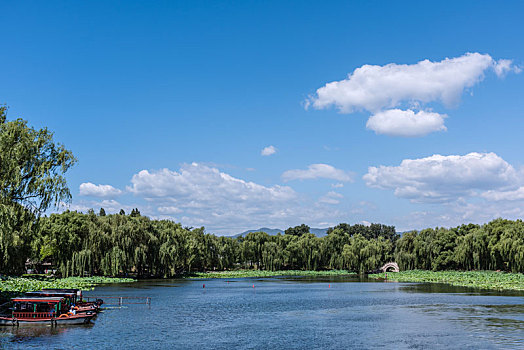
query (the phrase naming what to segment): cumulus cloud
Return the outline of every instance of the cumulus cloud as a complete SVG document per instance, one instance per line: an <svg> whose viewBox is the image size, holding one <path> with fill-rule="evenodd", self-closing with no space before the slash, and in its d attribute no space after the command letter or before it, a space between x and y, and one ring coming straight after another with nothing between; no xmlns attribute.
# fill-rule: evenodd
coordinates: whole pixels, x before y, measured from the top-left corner
<svg viewBox="0 0 524 350"><path fill-rule="evenodd" d="M86 183L82 183L79 187L79 192L81 196L90 196L104 198L120 196L123 192L119 189L116 188L110 185L96 185L92 183L88 182Z"/></svg>
<svg viewBox="0 0 524 350"><path fill-rule="evenodd" d="M482 194L482 197L492 201L511 201L524 200L524 186L516 189L517 190L503 191L491 190L486 192Z"/></svg>
<svg viewBox="0 0 524 350"><path fill-rule="evenodd" d="M327 221L335 222L343 219L344 213L325 203L308 199L288 186L266 186L234 177L213 167L197 163L182 165L178 171L164 169L155 171L143 170L133 176L128 191L154 205L156 209L150 216L166 218L174 214L184 225L195 226L204 226L213 232L225 234L234 234L250 228L271 225L277 227L287 227L296 222L302 222L312 225Z"/></svg>
<svg viewBox="0 0 524 350"><path fill-rule="evenodd" d="M269 187L235 178L212 167L196 163L182 165L179 172L166 169L154 171L143 170L133 176L131 180L132 186L127 188L131 192L152 200L156 198L171 197L178 201L185 200L185 206L197 201L201 205L206 205L206 201L210 203L233 201L239 203L247 201L271 201L288 200L295 197L296 193L290 187L277 185Z"/></svg>
<svg viewBox="0 0 524 350"><path fill-rule="evenodd" d="M404 159L399 166L390 166L368 167L368 173L363 176L367 186L382 189L392 189L397 197L407 198L415 202L445 202L465 196L474 196L492 190L503 191L512 189L519 177L517 171L503 159L494 153L477 153L473 152L463 156L457 155L444 156L440 155L434 155L426 158L416 159Z"/></svg>
<svg viewBox="0 0 524 350"><path fill-rule="evenodd" d="M504 77L507 73L511 72L515 73L519 73L523 70L519 67L514 65L512 61L513 60L504 59L500 59L495 63L494 68L496 74L500 77Z"/></svg>
<svg viewBox="0 0 524 350"><path fill-rule="evenodd" d="M423 103L435 101L440 101L448 106L456 104L465 89L473 86L482 80L486 71L492 69L500 76L510 71L519 72L518 68L514 66L511 60L494 60L489 54L467 53L462 56L454 58L447 58L439 62L433 62L426 59L415 64L410 64L364 65L350 73L346 79L329 83L317 90L315 95L308 100L308 104L318 109L334 106L344 113L349 113L359 110L366 110L374 113L385 108L393 108L404 102L419 101Z"/></svg>
<svg viewBox="0 0 524 350"><path fill-rule="evenodd" d="M511 72L520 74L521 68L513 64L512 60L505 59L495 60L489 54L467 53L462 56L435 62L426 59L413 64L364 65L356 69L345 79L328 83L317 90L315 94L306 100L305 106L320 109L335 107L342 113L352 113L358 111L367 111L373 114L367 122L367 127L379 134L408 137L425 135L431 132L446 130L444 123L445 115L423 111L401 110L395 107L411 107L439 101L448 107L457 106L463 92L483 80L486 73L491 70L500 78Z"/></svg>
<svg viewBox="0 0 524 350"><path fill-rule="evenodd" d="M274 146L270 145L262 149L261 154L263 156L269 156L274 154L278 151L277 150Z"/></svg>
<svg viewBox="0 0 524 350"><path fill-rule="evenodd" d="M365 127L374 131L378 134L384 134L393 136L412 137L423 136L436 131L444 131L448 129L444 126L444 120L447 116L442 114L423 111L416 113L412 110L391 109L376 113L369 118Z"/></svg>
<svg viewBox="0 0 524 350"><path fill-rule="evenodd" d="M353 181L350 173L336 168L330 165L326 164L310 164L306 170L299 169L287 170L282 175L282 179L285 181L297 180L316 179L322 178L335 180L344 182Z"/></svg>

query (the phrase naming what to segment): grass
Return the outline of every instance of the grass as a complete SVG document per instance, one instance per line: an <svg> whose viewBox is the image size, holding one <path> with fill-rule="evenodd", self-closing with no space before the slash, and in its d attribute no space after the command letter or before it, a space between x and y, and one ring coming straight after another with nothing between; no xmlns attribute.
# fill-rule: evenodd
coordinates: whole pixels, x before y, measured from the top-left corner
<svg viewBox="0 0 524 350"><path fill-rule="evenodd" d="M472 288L499 290L509 290L524 291L524 274L518 273L509 273L490 271L438 271L413 270L409 271L402 271L397 273L391 272L387 272L388 280L400 282L418 282L443 283L457 286L474 287ZM369 275L369 278L382 279L386 276L382 273Z"/></svg>
<svg viewBox="0 0 524 350"><path fill-rule="evenodd" d="M334 276L353 275L355 274L344 270L313 271L293 270L270 271L260 270L236 270L232 271L206 272L197 272L185 277L188 278L234 278L257 277L266 277L289 276L308 276L312 277L319 276Z"/></svg>

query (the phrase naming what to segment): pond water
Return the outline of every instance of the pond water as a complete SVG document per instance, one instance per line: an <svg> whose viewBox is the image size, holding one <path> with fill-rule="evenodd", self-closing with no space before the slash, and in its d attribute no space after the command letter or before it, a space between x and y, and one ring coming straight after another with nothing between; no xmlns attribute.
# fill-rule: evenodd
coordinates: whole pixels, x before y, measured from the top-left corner
<svg viewBox="0 0 524 350"><path fill-rule="evenodd" d="M6 349L163 349L415 349L437 349L442 348L465 349L524 349L524 293L481 292L470 289L431 284L387 283L344 278L266 278L262 279L202 280L153 280L127 284L101 286L84 295L152 297L151 305L109 305L89 326L0 328L0 349Z"/></svg>

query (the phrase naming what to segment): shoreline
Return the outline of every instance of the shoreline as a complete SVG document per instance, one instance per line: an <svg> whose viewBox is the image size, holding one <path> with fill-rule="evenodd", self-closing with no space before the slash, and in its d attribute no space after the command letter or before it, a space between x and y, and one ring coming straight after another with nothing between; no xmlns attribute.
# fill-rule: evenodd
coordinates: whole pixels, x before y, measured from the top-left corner
<svg viewBox="0 0 524 350"><path fill-rule="evenodd" d="M398 272L388 272L388 281L396 282L421 283L437 283L488 290L503 291L524 291L524 274L490 271L443 271L410 270ZM92 277L40 278L20 276L22 277L7 277L0 281L0 302L28 291L38 290L46 288L72 288L86 290L93 290L97 285L115 283L127 283L136 282L138 279L94 276ZM179 276L184 279L217 279L285 277L329 277L358 276L357 273L344 270L323 270L319 271L309 270L282 270L274 271L241 269L243 270L200 272ZM367 275L368 279L385 280L385 273Z"/></svg>
<svg viewBox="0 0 524 350"><path fill-rule="evenodd" d="M98 285L102 284L119 283L127 283L136 281L135 279L125 278L99 277L101 276L85 277L52 278L43 276L38 278L32 277L10 277L8 276L0 281L0 303L10 299L26 292L40 290L46 288L80 289L85 291L92 290Z"/></svg>
<svg viewBox="0 0 524 350"><path fill-rule="evenodd" d="M200 272L197 272L182 278L191 279L210 279L223 278L221 279L230 278L262 278L266 277L295 276L315 277L328 276L354 276L358 275L357 273L346 271L348 270L322 270L318 271L312 270L279 270L275 271L259 270L234 270L232 271Z"/></svg>
<svg viewBox="0 0 524 350"><path fill-rule="evenodd" d="M455 286L468 287L487 290L506 291L524 291L524 274L520 273L513 273L490 271L438 271L416 270L407 270L409 271L391 272L387 273L387 281L400 282L425 283L436 283L447 284ZM371 274L367 276L372 279L385 280L385 272L378 274Z"/></svg>

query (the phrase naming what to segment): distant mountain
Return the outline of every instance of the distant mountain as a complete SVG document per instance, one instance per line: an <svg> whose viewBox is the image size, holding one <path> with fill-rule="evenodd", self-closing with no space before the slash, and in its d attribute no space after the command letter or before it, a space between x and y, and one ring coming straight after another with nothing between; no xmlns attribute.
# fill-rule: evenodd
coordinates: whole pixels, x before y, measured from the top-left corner
<svg viewBox="0 0 524 350"><path fill-rule="evenodd" d="M240 233L229 237L237 238L238 237L247 235L248 233L255 232L264 232L270 235L284 234L284 230L279 229L263 228L259 228L261 229L249 230ZM314 234L318 237L322 237L326 235L328 228L312 228L311 227L310 232Z"/></svg>
<svg viewBox="0 0 524 350"><path fill-rule="evenodd" d="M312 233L316 235L318 237L322 237L327 235L327 232L328 228L311 228L310 231L310 233Z"/></svg>
<svg viewBox="0 0 524 350"><path fill-rule="evenodd" d="M248 233L257 232L264 232L270 235L276 235L279 233L284 234L284 231L280 229L278 229L264 228L266 227L258 229L252 230L248 230L241 233L236 234L230 237L238 238L236 237L238 237L247 235Z"/></svg>

